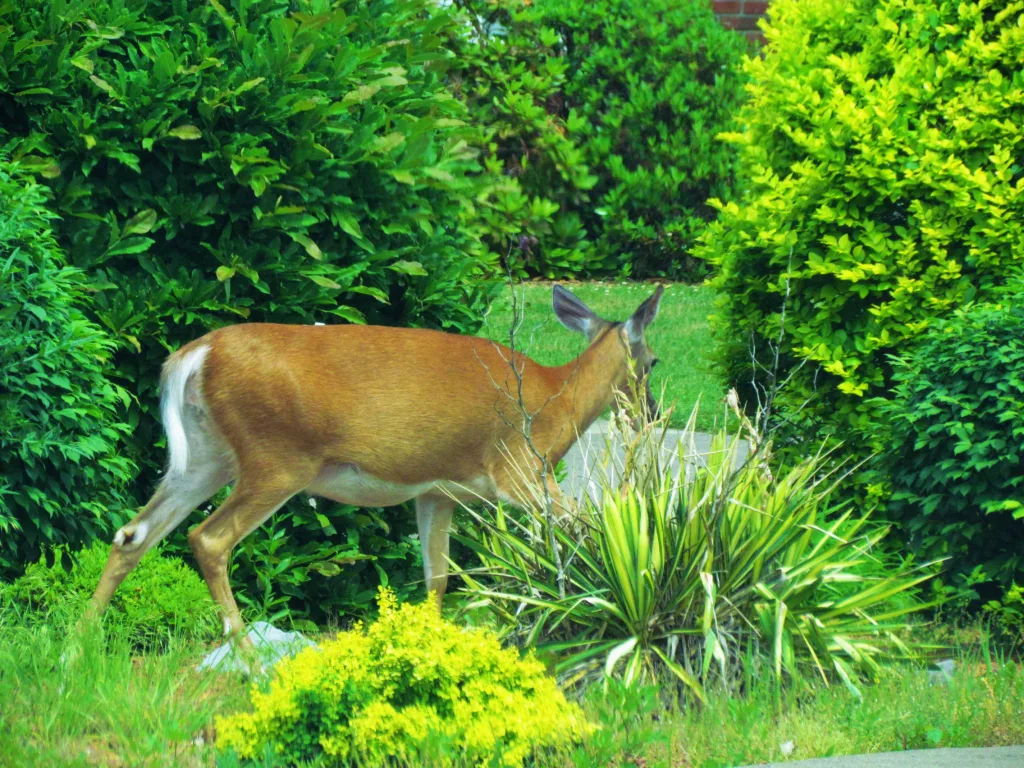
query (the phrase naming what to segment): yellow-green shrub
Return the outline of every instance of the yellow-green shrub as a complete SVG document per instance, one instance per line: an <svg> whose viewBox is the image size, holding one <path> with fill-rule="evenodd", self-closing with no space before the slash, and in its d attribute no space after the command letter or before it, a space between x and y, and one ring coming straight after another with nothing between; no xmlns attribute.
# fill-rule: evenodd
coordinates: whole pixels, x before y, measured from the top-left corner
<svg viewBox="0 0 1024 768"><path fill-rule="evenodd" d="M346 764L361 760L374 764L387 757L413 762L428 741L444 743L460 760L517 767L534 749L570 745L589 729L578 706L568 703L540 662L531 656L521 658L515 650L503 649L494 635L483 630L463 629L441 619L433 602L398 605L392 592L380 589L380 618L364 630L361 625L279 664L269 687L252 691L253 711L218 719L218 746L246 759L261 757L268 746L291 763L323 756L329 764Z"/></svg>
<svg viewBox="0 0 1024 768"><path fill-rule="evenodd" d="M778 403L784 423L797 423L802 446L811 441L815 429L842 437L853 454L864 456L882 440L870 397L887 395L892 369L888 359L929 324L969 300L989 297L1024 253L1024 37L1024 2L1000 0L775 0L764 57L748 60L748 100L738 120L744 130L727 136L741 156L746 195L737 202L720 206L720 218L705 236L701 254L720 270L716 283L721 295L716 325L723 344L719 363L738 387L751 382L751 342L761 363L769 363L780 332L781 310L787 296L779 378L794 374ZM796 408L813 394L801 421L793 419Z"/></svg>

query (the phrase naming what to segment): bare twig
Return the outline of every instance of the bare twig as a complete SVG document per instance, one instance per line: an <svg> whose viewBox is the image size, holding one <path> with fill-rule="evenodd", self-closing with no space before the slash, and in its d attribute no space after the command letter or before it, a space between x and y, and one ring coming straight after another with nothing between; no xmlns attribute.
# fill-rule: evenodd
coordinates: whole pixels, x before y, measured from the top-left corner
<svg viewBox="0 0 1024 768"><path fill-rule="evenodd" d="M564 598L566 594L565 566L555 532L556 518L554 511L554 501L548 483L555 475L547 455L538 448L533 438L533 427L535 419L553 400L562 395L572 377L568 377L559 391L551 395L534 411L527 404L524 389L524 374L527 358L525 354L517 348L518 334L525 318L525 309L516 288L516 280L511 265L512 243L505 260L506 281L510 291L512 315L508 336L509 355L506 359L499 346L494 345L496 351L508 364L511 374L514 378L514 392L507 386L501 386L496 382L488 369L488 375L498 392L505 397L515 410L518 424L505 417L504 409L496 402L495 410L506 425L517 432L523 439L527 449L539 467L536 472L545 518L547 544L557 569L557 581L560 597Z"/></svg>
<svg viewBox="0 0 1024 768"><path fill-rule="evenodd" d="M788 416L777 412L776 403L779 393L785 389L808 362L806 358L791 368L783 380L778 380L781 363L781 352L785 339L787 312L791 297L792 286L791 277L793 251L791 247L785 279L785 290L780 311L778 336L774 342L766 341L770 354L770 361L767 365L758 359L756 333L751 330L749 351L751 360L751 385L757 404L753 423L740 411L738 397L734 389L729 393L728 404L739 419L750 436L752 457L761 454L760 458L763 469L770 475L768 464L771 448L771 438L778 422L794 425L793 418L797 417L815 397L820 366L814 371L811 394Z"/></svg>

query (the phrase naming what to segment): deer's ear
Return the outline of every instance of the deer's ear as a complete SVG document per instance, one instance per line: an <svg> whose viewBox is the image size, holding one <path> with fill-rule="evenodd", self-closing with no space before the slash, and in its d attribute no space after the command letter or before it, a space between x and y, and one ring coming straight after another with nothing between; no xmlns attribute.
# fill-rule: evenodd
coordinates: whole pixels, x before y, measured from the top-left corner
<svg viewBox="0 0 1024 768"><path fill-rule="evenodd" d="M594 334L601 322L600 318L579 299L560 285L555 284L553 288L552 305L555 315L562 324L570 330L578 332L590 337Z"/></svg>
<svg viewBox="0 0 1024 768"><path fill-rule="evenodd" d="M664 289L663 285L658 285L654 293L642 303L627 322L626 327L630 340L635 343L641 340L647 327L653 322L657 315Z"/></svg>

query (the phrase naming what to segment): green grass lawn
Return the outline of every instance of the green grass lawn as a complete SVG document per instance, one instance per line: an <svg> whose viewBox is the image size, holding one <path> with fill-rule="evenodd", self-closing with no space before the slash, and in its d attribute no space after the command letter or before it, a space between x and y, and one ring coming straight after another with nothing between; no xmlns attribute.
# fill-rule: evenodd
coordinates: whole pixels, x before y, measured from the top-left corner
<svg viewBox="0 0 1024 768"><path fill-rule="evenodd" d="M877 684L863 686L861 700L841 686L826 689L813 680L787 690L777 700L773 686L754 684L745 695L712 694L704 707L669 705L652 687L635 691L590 689L583 704L589 720L602 726L570 753L537 755L535 767L615 768L637 764L653 768L721 768L783 759L790 743L790 759L932 747L991 746L1024 743L1024 674L1013 663L990 669L974 650L960 651L957 672L950 683L931 684L923 668L895 667ZM248 709L249 683L240 674L196 672L196 665L208 648L199 643L171 640L166 651L140 654L114 637L87 636L81 655L66 660L67 626L30 623L0 608L0 767L22 768L64 766L119 768L127 766L237 768L238 763L215 754L215 716ZM285 763L270 756L256 763L264 768L285 768ZM422 768L441 768L434 760L421 761Z"/></svg>
<svg viewBox="0 0 1024 768"><path fill-rule="evenodd" d="M710 357L713 347L708 318L713 309L714 293L708 287L675 284L666 286L657 318L647 332L648 342L660 361L652 376L652 389L656 397L664 390L664 405L675 405L672 426L684 426L694 406L700 402L697 424L699 429L709 430L723 419L723 386L710 371ZM584 350L586 342L583 337L564 328L555 317L551 308L551 283L526 283L515 288L523 303L524 320L518 332L516 346L542 365L556 365L566 363ZM604 319L625 321L654 289L654 284L634 283L568 283L562 283ZM512 319L511 288L503 288L492 303L480 334L506 344Z"/></svg>

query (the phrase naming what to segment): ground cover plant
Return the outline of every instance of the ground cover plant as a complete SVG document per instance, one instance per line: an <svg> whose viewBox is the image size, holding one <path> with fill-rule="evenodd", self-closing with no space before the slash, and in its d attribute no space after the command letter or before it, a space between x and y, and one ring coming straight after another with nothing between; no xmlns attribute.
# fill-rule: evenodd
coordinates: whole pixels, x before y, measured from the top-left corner
<svg viewBox="0 0 1024 768"><path fill-rule="evenodd" d="M448 43L457 58L450 75L454 91L467 102L472 119L486 132L487 162L499 180L476 211L494 248L504 254L511 240L515 265L531 274L551 278L627 273L635 277L664 276L693 279L700 271L688 252L713 212L706 199L731 195L734 154L714 137L728 127L740 97L742 38L723 28L703 0L544 0L540 3L517 0L455 0L465 21Z"/></svg>
<svg viewBox="0 0 1024 768"><path fill-rule="evenodd" d="M1019 262L1024 242L1024 197L1019 160L1024 140L1024 30L1019 23L1024 3L999 0L961 3L921 0L775 0L771 6L764 57L748 60L748 99L728 140L740 157L743 198L719 205L720 216L707 233L702 254L718 272L714 283L720 295L715 324L721 346L717 356L722 373L751 401L752 353L763 364L770 363L781 336L778 378L792 377L777 401L777 427L800 445L829 433L844 440L843 454L863 458L885 444L872 397L886 397L893 381L890 357L933 323L967 301L989 299ZM884 482L861 492L885 493ZM758 369L762 383L770 376Z"/></svg>
<svg viewBox="0 0 1024 768"><path fill-rule="evenodd" d="M102 620L108 629L114 628L119 637L139 648L159 647L173 637L207 640L220 634L221 625L207 587L195 570L177 557L165 556L158 547L144 557L137 568L130 573L115 595ZM74 622L82 615L106 565L109 547L105 542L96 541L81 550L73 552L63 545L45 553L38 562L29 564L24 574L0 590L0 598L25 617L27 622L48 623Z"/></svg>
<svg viewBox="0 0 1024 768"><path fill-rule="evenodd" d="M707 317L713 309L714 295L707 287L667 284L659 310L658 319L647 332L647 339L660 360L652 375L652 391L658 395L664 390L665 403L677 406L671 422L673 427L683 427L695 404L701 403L696 424L698 429L707 430L726 419L723 403L725 391L710 369L713 349ZM584 341L581 336L565 330L551 312L551 288L548 282L526 282L514 287L516 300L522 312L522 321L516 332L516 347L543 365L562 365L582 351ZM650 286L640 283L609 282L568 284L576 295L590 306L598 307L606 317L626 317L635 309L638 299L650 291ZM485 317L480 334L508 345L509 329L513 326L512 291L506 288L496 294Z"/></svg>

